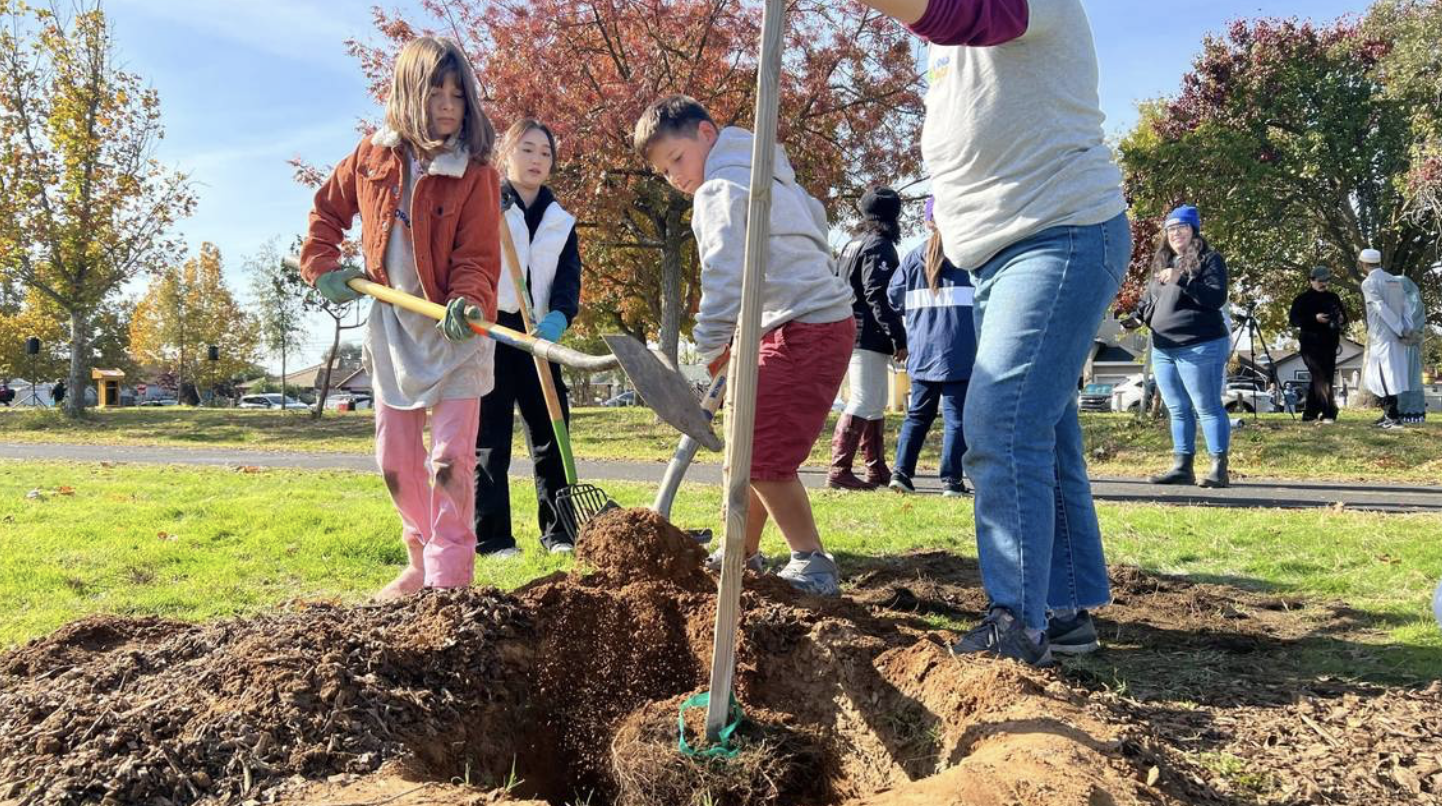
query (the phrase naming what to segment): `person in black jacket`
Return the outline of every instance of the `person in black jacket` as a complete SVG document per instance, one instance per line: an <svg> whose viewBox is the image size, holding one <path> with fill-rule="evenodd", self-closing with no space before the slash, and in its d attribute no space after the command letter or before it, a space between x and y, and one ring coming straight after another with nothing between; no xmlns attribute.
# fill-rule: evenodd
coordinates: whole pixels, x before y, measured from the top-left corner
<svg viewBox="0 0 1442 806"><path fill-rule="evenodd" d="M1310 288L1296 297L1291 306L1289 319L1292 326L1298 328L1300 352L1311 377L1303 415L1303 421L1317 421L1325 424L1335 422L1338 412L1333 390L1336 362L1341 334L1349 322L1340 297L1329 289L1332 273L1327 267L1316 267L1310 273Z"/></svg>
<svg viewBox="0 0 1442 806"><path fill-rule="evenodd" d="M1223 257L1200 235L1200 214L1194 206L1181 206L1168 215L1163 234L1153 260L1153 275L1141 304L1140 318L1151 327L1155 378L1170 416L1175 459L1173 469L1150 479L1155 484L1190 484L1196 481L1193 469L1197 426L1199 419L1213 460L1210 473L1198 483L1204 487L1229 487L1228 460L1231 426L1222 401L1222 386L1231 345L1230 333L1222 312L1228 297L1228 273Z"/></svg>
<svg viewBox="0 0 1442 806"><path fill-rule="evenodd" d="M900 262L895 244L900 240L899 218L902 200L892 188L881 187L868 190L861 199L862 235L844 248L838 269L853 291L853 313L857 324L856 339L848 371L850 397L843 415L839 417L833 437L828 486L836 489L867 490L889 484L892 474L886 463L884 441L886 399L889 361L906 359L906 337L901 317L891 308L887 296L888 285ZM853 473L853 460L858 449L862 451L867 470L864 481Z"/></svg>
<svg viewBox="0 0 1442 806"><path fill-rule="evenodd" d="M502 184L502 226L510 228L530 299L522 302L516 292L507 257L503 254L498 290L497 324L517 330L524 328L520 305L529 305L536 317L532 334L549 341L559 341L579 311L581 287L581 262L574 217L562 208L546 184L555 163L556 141L549 127L534 119L522 119L509 128L497 152L506 177ZM478 553L502 558L519 554L512 529L508 479L515 408L519 407L534 467L542 546L552 552L566 552L574 548L555 515L555 495L567 485L563 459L544 400L534 358L520 350L498 343L495 354L495 388L482 399L478 436L474 516ZM558 365L549 365L565 418L569 420L567 393Z"/></svg>

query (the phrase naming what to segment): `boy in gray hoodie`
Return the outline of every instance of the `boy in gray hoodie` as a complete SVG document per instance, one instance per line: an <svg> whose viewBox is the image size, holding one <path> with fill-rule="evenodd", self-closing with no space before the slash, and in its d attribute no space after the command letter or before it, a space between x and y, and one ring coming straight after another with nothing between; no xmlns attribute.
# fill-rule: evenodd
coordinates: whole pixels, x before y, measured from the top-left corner
<svg viewBox="0 0 1442 806"><path fill-rule="evenodd" d="M798 184L783 150L778 145L774 169L767 268L763 284L761 342L746 543L748 566L760 570L759 540L768 515L773 518L792 550L790 562L777 574L803 591L827 596L839 594L839 574L834 561L824 551L808 499L796 473L820 434L847 368L855 331L850 291L833 273L825 209ZM703 106L685 95L674 95L653 103L636 123L635 150L676 189L694 197L692 224L701 263L702 294L693 338L714 375L725 369L740 310L753 135L737 127L718 128Z"/></svg>

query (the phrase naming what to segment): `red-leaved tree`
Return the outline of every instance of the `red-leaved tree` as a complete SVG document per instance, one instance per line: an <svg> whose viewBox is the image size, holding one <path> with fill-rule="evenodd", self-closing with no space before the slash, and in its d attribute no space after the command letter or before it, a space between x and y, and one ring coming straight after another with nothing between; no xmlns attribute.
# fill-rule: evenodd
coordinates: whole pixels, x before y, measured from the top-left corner
<svg viewBox="0 0 1442 806"><path fill-rule="evenodd" d="M421 33L451 36L463 44L478 72L488 112L499 130L522 116L538 117L553 128L559 140L558 169L550 182L560 201L578 217L586 275L581 328L616 327L639 337L656 339L673 360L699 294L699 273L689 221L690 199L668 187L630 148L636 118L651 101L678 91L700 99L721 125L751 125L761 3L748 0L424 0L429 17L415 21L376 10L379 43L350 43L379 102L388 94L392 59L406 41ZM854 219L856 199L871 185L913 183L920 171L919 134L923 111L916 41L899 27L859 5L797 0L788 4L779 136L804 186L825 204L834 224Z"/></svg>

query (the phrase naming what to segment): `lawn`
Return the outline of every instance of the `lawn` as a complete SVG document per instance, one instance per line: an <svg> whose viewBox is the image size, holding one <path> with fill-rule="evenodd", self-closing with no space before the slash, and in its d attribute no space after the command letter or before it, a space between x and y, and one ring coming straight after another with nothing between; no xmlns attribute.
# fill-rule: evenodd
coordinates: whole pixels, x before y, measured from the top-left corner
<svg viewBox="0 0 1442 806"><path fill-rule="evenodd" d="M331 414L316 422L306 414L226 409L176 409L115 409L96 412L77 422L48 411L0 410L0 442L68 442L104 444L228 447L279 451L370 452L374 427L369 413ZM1369 412L1349 412L1333 426L1307 425L1281 414L1251 418L1233 435L1233 475L1306 480L1360 480L1442 485L1442 421L1395 432L1371 429ZM645 409L586 408L575 411L571 429L576 456L586 459L665 462L673 451L679 436ZM1169 464L1171 443L1165 422L1141 422L1128 415L1083 414L1083 423L1091 472L1096 476L1143 476L1163 469ZM921 460L922 469L935 469L942 435L939 423L928 437ZM815 444L809 463L822 466L829 462L829 428ZM888 414L888 448L893 452L902 417ZM697 461L719 463L721 455L703 452ZM517 432L517 453L524 454L524 442Z"/></svg>
<svg viewBox="0 0 1442 806"><path fill-rule="evenodd" d="M404 558L393 513L378 476L337 472L259 471L119 465L0 462L0 597L7 603L0 618L0 648L23 642L89 613L104 612L201 620L251 613L301 598L359 602L389 579ZM1323 645L1298 650L1319 674L1366 670L1369 677L1407 681L1435 678L1442 665L1442 637L1430 614L1431 593L1442 570L1442 517L1321 510L1295 511L1100 505L1111 561L1278 594L1346 601L1373 625L1350 658L1328 653ZM939 550L975 557L970 501L935 497L822 493L813 496L821 530L846 570L874 558L919 550ZM477 583L509 588L570 565L570 559L542 553L533 540L523 539L523 558L479 562ZM675 518L681 525L719 527L720 488L688 484L676 505ZM645 505L653 493L645 484L607 484L623 505ZM519 502L529 498L529 483L517 481L512 493ZM763 550L780 553L779 537L769 532ZM941 620L935 626L955 629L963 625ZM535 527L527 514L522 533Z"/></svg>

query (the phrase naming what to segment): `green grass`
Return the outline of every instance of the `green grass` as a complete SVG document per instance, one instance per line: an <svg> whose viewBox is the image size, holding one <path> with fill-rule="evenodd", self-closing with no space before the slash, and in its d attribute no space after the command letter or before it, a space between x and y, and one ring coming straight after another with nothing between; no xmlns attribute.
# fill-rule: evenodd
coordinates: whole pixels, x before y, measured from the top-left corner
<svg viewBox="0 0 1442 806"><path fill-rule="evenodd" d="M370 413L331 414L316 422L303 413L178 407L162 409L114 409L96 412L77 422L50 411L0 410L0 441L213 447L223 446L275 451L370 452L374 428ZM1397 432L1383 432L1369 427L1369 412L1347 412L1342 422L1324 427L1293 421L1285 415L1265 415L1234 433L1232 449L1233 474L1243 477L1442 484L1442 421ZM666 462L674 450L679 436L647 410L588 408L574 411L571 432L576 456L585 459ZM1165 422L1139 422L1129 415L1083 414L1090 471L1097 476L1141 476L1160 471L1170 463L1171 442ZM942 430L937 422L925 443L920 464L923 469L936 469ZM834 418L814 447L808 464L823 466L829 462L829 435ZM894 448L902 416L888 415L888 460ZM701 452L698 462L720 462L720 453ZM524 442L517 431L516 448L524 452Z"/></svg>
<svg viewBox="0 0 1442 806"><path fill-rule="evenodd" d="M378 475L297 471L238 472L220 469L0 461L0 647L21 643L87 614L102 612L202 620L256 612L296 598L358 602L387 582L404 560L396 519ZM1363 639L1377 652L1368 674L1395 679L1435 678L1442 665L1442 638L1430 614L1431 593L1442 570L1442 517L1427 515L1390 515L1327 510L1300 511L1101 505L1099 509L1111 561L1274 592L1344 601L1366 614L1370 630ZM846 563L929 548L975 557L970 500L817 492L812 499L827 546ZM516 511L524 556L518 560L478 562L477 583L509 588L568 566L571 560L543 553L534 540L533 508L522 506ZM672 515L683 526L719 528L720 488L687 484ZM607 483L606 488L623 506L647 506L654 490L642 484ZM1329 657L1320 645L1309 662L1319 669L1344 671L1358 659ZM530 482L515 481L513 500L530 500ZM764 551L782 552L778 534L768 530Z"/></svg>

